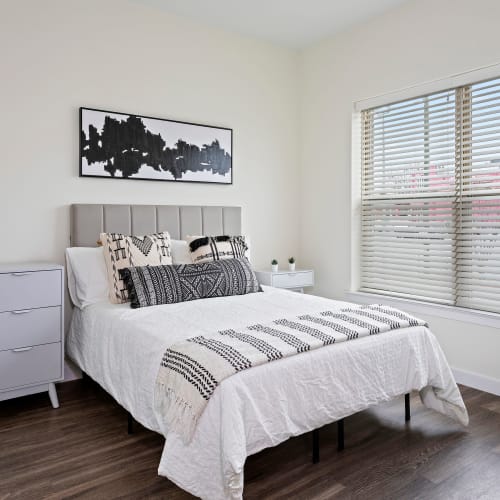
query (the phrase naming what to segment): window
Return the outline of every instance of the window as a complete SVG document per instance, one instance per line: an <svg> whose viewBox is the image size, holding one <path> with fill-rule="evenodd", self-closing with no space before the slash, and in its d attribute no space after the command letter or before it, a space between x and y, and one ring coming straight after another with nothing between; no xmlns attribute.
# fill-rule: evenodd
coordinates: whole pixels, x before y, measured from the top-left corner
<svg viewBox="0 0 500 500"><path fill-rule="evenodd" d="M362 111L362 136L361 291L385 294L500 313L500 79L494 79Z"/></svg>

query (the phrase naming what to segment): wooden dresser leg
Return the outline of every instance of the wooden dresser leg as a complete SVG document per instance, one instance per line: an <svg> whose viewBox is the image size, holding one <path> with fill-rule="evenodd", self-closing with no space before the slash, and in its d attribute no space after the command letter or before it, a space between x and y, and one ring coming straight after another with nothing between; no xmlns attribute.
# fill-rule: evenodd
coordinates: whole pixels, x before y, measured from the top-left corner
<svg viewBox="0 0 500 500"><path fill-rule="evenodd" d="M48 390L49 396L52 406L54 409L59 408L59 403L55 385L54 383L50 383L48 386Z"/></svg>

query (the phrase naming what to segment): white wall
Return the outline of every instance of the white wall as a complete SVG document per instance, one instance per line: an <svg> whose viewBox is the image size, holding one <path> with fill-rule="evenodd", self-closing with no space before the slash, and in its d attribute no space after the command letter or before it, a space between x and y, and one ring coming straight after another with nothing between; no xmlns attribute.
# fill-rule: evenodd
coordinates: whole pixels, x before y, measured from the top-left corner
<svg viewBox="0 0 500 500"><path fill-rule="evenodd" d="M464 0L415 0L301 53L299 67L296 52L229 34L134 3L115 0L78 2L63 0L20 0L0 3L1 90L0 95L0 148L3 154L0 174L0 262L31 260L54 260L62 263L69 236L69 203L80 202L242 205L244 231L252 236L252 254L257 266L266 265L272 256L284 261L289 254L299 254L299 263L315 266L317 281L316 293L341 299L350 282L350 143L352 102L500 61L500 39L497 34L500 5L496 0L478 0L473 4ZM78 178L78 106L86 106L232 127L234 131L234 186L228 186ZM500 379L500 331L491 328L428 317L453 366ZM296 84L301 73L301 88Z"/></svg>
<svg viewBox="0 0 500 500"><path fill-rule="evenodd" d="M30 260L52 260L63 264L63 252L69 241L69 204L77 202L103 203L239 205L243 207L243 229L252 239L252 256L257 266L267 265L274 256L284 262L288 254L297 254L298 185L297 54L292 51L208 28L203 25L171 16L160 10L121 0L87 0L83 2L63 0L18 0L0 3L0 59L1 63L0 122L0 148L2 155L0 182L0 263ZM234 129L234 186L78 178L78 106L92 107L230 127Z"/></svg>
<svg viewBox="0 0 500 500"><path fill-rule="evenodd" d="M303 138L301 173L301 255L304 261L316 268L317 293L341 299L350 286L351 232L350 178L351 154L351 116L353 102L494 63L500 62L500 38L498 34L498 20L500 16L500 2L493 0L414 0L304 51L301 55L302 90L301 95L301 134ZM453 367L496 378L500 385L500 330L433 317L427 317Z"/></svg>

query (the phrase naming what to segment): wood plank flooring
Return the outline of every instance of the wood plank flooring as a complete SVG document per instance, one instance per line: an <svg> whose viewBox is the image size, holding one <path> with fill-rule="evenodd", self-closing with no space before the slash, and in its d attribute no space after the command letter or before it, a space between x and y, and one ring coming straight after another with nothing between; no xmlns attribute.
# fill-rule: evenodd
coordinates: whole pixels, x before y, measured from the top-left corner
<svg viewBox="0 0 500 500"><path fill-rule="evenodd" d="M465 429L444 417L424 408L416 394L412 394L412 421L407 425L404 421L404 397L345 419L345 451L336 452L336 424L330 425L320 430L321 462L315 465L311 463L311 434L298 437L248 458L245 470L245 499L403 499L500 499L500 398L470 388L460 387L471 417L470 426ZM137 425L135 434L127 435L126 413L116 402L93 382L76 381L59 385L60 409L52 410L47 395L41 394L0 403L0 499L42 499L82 498L91 499L137 498L188 499L193 498L166 479L156 475L163 444L162 437Z"/></svg>

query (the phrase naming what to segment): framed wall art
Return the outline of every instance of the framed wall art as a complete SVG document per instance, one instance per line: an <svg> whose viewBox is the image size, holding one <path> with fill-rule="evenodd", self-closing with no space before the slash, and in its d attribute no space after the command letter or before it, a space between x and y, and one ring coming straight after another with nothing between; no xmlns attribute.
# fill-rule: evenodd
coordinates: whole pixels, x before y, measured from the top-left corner
<svg viewBox="0 0 500 500"><path fill-rule="evenodd" d="M80 107L80 176L111 178L231 184L233 179L232 158L232 129L102 110Z"/></svg>

